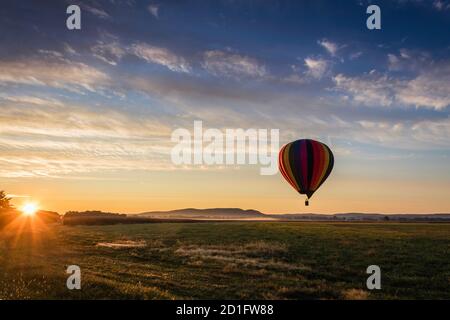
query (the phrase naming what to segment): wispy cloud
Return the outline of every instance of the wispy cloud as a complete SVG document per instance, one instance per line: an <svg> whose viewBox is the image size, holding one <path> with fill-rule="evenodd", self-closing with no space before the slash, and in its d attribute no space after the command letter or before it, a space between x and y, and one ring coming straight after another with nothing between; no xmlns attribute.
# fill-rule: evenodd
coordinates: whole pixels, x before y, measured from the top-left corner
<svg viewBox="0 0 450 320"><path fill-rule="evenodd" d="M37 101L25 96L0 97L0 148L3 152L0 156L0 177L53 177L75 173L143 169L149 170L170 168L169 156L170 128L160 119L155 121L152 117L142 118L100 107L95 108L79 105L64 104L52 97L42 97Z"/></svg>
<svg viewBox="0 0 450 320"><path fill-rule="evenodd" d="M63 44L64 52L65 52L70 55L77 55L77 53L75 49L67 43L65 43Z"/></svg>
<svg viewBox="0 0 450 320"><path fill-rule="evenodd" d="M441 11L446 10L450 10L450 2L442 0L436 0L433 2L433 6L436 10Z"/></svg>
<svg viewBox="0 0 450 320"><path fill-rule="evenodd" d="M82 7L81 8L94 15L102 19L106 19L110 18L110 15L103 9L99 7L96 7L83 3L79 5Z"/></svg>
<svg viewBox="0 0 450 320"><path fill-rule="evenodd" d="M130 52L142 59L149 62L161 65L167 68L172 71L178 72L189 73L191 70L189 63L182 57L175 54L169 50L165 48L154 46L148 44L142 43L135 43L130 48Z"/></svg>
<svg viewBox="0 0 450 320"><path fill-rule="evenodd" d="M159 5L155 4L149 4L147 8L151 15L152 14L155 18L159 18Z"/></svg>
<svg viewBox="0 0 450 320"><path fill-rule="evenodd" d="M404 70L409 71L418 71L432 67L434 62L431 57L429 53L422 51L410 50L403 48L396 53L390 53L387 55L388 65L388 69L391 71L400 71Z"/></svg>
<svg viewBox="0 0 450 320"><path fill-rule="evenodd" d="M350 96L355 103L366 105L382 106L401 105L430 108L432 109L441 110L450 105L450 88L447 83L450 83L450 64L444 63L431 69L422 71L416 76L408 80L374 72L361 76L357 76L351 77L339 74L333 78L336 85L336 89Z"/></svg>
<svg viewBox="0 0 450 320"><path fill-rule="evenodd" d="M3 100L16 103L16 104L33 105L38 106L36 107L43 106L56 106L60 107L64 105L63 102L57 99L48 97L43 98L35 96L27 96L25 95L19 96L3 94L0 94L0 101Z"/></svg>
<svg viewBox="0 0 450 320"><path fill-rule="evenodd" d="M365 105L388 106L392 105L393 101L392 84L392 80L385 75L377 75L372 73L364 76L351 77L340 74L333 77L333 79L336 85L336 89L350 96L355 103Z"/></svg>
<svg viewBox="0 0 450 320"><path fill-rule="evenodd" d="M327 60L320 58L307 57L304 61L306 68L307 68L306 75L311 77L315 79L321 79L329 70L329 64Z"/></svg>
<svg viewBox="0 0 450 320"><path fill-rule="evenodd" d="M0 61L0 68L2 71L0 74L0 83L9 84L23 84L41 86L45 86L57 88L63 88L69 90L83 90L94 91L97 86L104 84L109 81L109 76L103 72L93 67L83 63L64 60L44 60L34 60L14 61L10 62L4 61Z"/></svg>
<svg viewBox="0 0 450 320"><path fill-rule="evenodd" d="M351 53L349 57L350 60L354 60L357 59L362 56L363 52L361 51L356 51L358 52Z"/></svg>
<svg viewBox="0 0 450 320"><path fill-rule="evenodd" d="M32 196L28 195L24 195L12 194L7 194L7 197L10 198L29 198Z"/></svg>
<svg viewBox="0 0 450 320"><path fill-rule="evenodd" d="M282 79L283 82L295 84L304 84L308 82L308 79L300 74L296 73L293 73L283 78Z"/></svg>
<svg viewBox="0 0 450 320"><path fill-rule="evenodd" d="M418 107L427 107L439 110L443 109L450 105L450 64L443 66L424 72L415 78L406 82L406 84L396 90L396 96L397 100L404 104L417 106Z"/></svg>
<svg viewBox="0 0 450 320"><path fill-rule="evenodd" d="M450 10L450 1L446 0L394 0L399 4L404 5L408 5L410 4L419 6L423 6L439 11ZM366 5L367 4L371 4L374 2L370 0L365 0Z"/></svg>
<svg viewBox="0 0 450 320"><path fill-rule="evenodd" d="M121 44L116 40L110 41L98 41L91 49L94 56L109 64L113 65L117 65L118 61L126 54L126 52Z"/></svg>
<svg viewBox="0 0 450 320"><path fill-rule="evenodd" d="M203 67L210 73L218 76L233 77L264 77L267 73L265 66L257 61L256 59L250 57L237 54L232 52L216 50L204 52L204 58Z"/></svg>
<svg viewBox="0 0 450 320"><path fill-rule="evenodd" d="M323 39L318 41L318 44L322 46L331 56L335 56L338 50L339 50L339 46L337 44L326 39Z"/></svg>

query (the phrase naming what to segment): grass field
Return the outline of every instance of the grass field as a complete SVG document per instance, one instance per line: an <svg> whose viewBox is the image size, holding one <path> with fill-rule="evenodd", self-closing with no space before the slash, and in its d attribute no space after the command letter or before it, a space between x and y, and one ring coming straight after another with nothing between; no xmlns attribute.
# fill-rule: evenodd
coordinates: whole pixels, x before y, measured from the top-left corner
<svg viewBox="0 0 450 320"><path fill-rule="evenodd" d="M6 229L0 232L0 299L183 299L422 299L450 299L450 224L372 223L228 222L224 223L179 223L101 226L71 226L54 225L35 230L25 227L22 231ZM373 291L366 290L366 267L373 264L380 265L382 272L382 289ZM69 291L66 287L67 265L79 265L82 271L82 290Z"/></svg>

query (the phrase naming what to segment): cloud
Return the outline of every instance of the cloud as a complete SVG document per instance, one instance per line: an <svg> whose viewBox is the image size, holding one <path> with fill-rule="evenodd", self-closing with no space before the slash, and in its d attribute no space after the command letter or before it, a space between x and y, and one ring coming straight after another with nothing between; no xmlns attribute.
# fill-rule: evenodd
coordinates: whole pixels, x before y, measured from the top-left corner
<svg viewBox="0 0 450 320"><path fill-rule="evenodd" d="M132 55L151 63L157 64L165 67L172 71L176 72L187 73L191 72L191 66L184 57L177 55L170 50L166 48L151 45L147 43L137 42L130 45L125 44L120 41L119 37L105 31L100 31L100 39L90 49L93 54L93 56L111 65L116 66L123 57L127 55Z"/></svg>
<svg viewBox="0 0 450 320"><path fill-rule="evenodd" d="M388 61L389 69L394 71L396 70L400 70L400 58L393 54L388 54Z"/></svg>
<svg viewBox="0 0 450 320"><path fill-rule="evenodd" d="M429 53L421 51L414 50L410 50L403 48L397 53L391 53L387 55L388 65L388 69L391 71L400 71L404 70L415 71L419 71L433 66L433 61Z"/></svg>
<svg viewBox="0 0 450 320"><path fill-rule="evenodd" d="M328 61L324 59L318 58L309 57L304 60L304 66L300 66L295 64L291 65L292 73L280 79L283 82L294 84L306 84L314 80L320 80L329 73L330 66Z"/></svg>
<svg viewBox="0 0 450 320"><path fill-rule="evenodd" d="M447 1L439 0L435 0L433 3L433 8L434 8L439 11L450 10L450 3Z"/></svg>
<svg viewBox="0 0 450 320"><path fill-rule="evenodd" d="M411 4L417 5L426 6L435 10L440 11L450 10L450 1L446 0L396 0L396 2L402 5ZM372 4L373 1L369 0L365 0L367 4Z"/></svg>
<svg viewBox="0 0 450 320"><path fill-rule="evenodd" d="M38 53L46 57L56 58L57 59L61 59L63 58L63 54L61 52L53 50L48 50L40 49L39 48Z"/></svg>
<svg viewBox="0 0 450 320"><path fill-rule="evenodd" d="M296 73L294 73L288 76L283 78L282 81L289 83L296 84L304 84L308 82L308 80L304 77Z"/></svg>
<svg viewBox="0 0 450 320"><path fill-rule="evenodd" d="M335 56L338 50L339 50L339 46L337 44L325 39L323 39L318 41L318 44L325 48L331 56Z"/></svg>
<svg viewBox="0 0 450 320"><path fill-rule="evenodd" d="M82 90L95 91L96 87L109 82L109 76L101 71L95 68L80 62L76 62L60 59L44 59L38 60L30 59L32 60L5 62L7 61L0 61L0 83L7 84L22 84L40 86L47 86L57 88L62 88L68 90Z"/></svg>
<svg viewBox="0 0 450 320"><path fill-rule="evenodd" d="M329 64L326 60L319 58L307 57L304 61L307 68L306 75L307 75L315 79L320 79L328 72L329 68Z"/></svg>
<svg viewBox="0 0 450 320"><path fill-rule="evenodd" d="M147 8L150 13L156 18L159 18L159 6L155 4L149 4Z"/></svg>
<svg viewBox="0 0 450 320"><path fill-rule="evenodd" d="M76 50L72 48L69 44L65 43L63 44L64 52L65 52L70 55L77 55L77 54Z"/></svg>
<svg viewBox="0 0 450 320"><path fill-rule="evenodd" d="M358 58L362 56L363 52L361 51L357 51L359 52L355 52L351 54L350 53L349 59L352 60L358 59Z"/></svg>
<svg viewBox="0 0 450 320"><path fill-rule="evenodd" d="M91 50L94 56L98 58L107 63L115 66L120 59L126 54L126 52L121 44L115 40L110 41L98 41L97 44L92 47Z"/></svg>
<svg viewBox="0 0 450 320"><path fill-rule="evenodd" d="M450 118L434 121L426 120L418 122L414 124L410 127L412 132L412 137L417 141L421 142L426 145L431 143L435 145L450 147Z"/></svg>
<svg viewBox="0 0 450 320"><path fill-rule="evenodd" d="M172 71L177 72L189 73L191 70L189 63L182 57L176 55L169 50L165 48L158 47L149 45L144 43L136 43L131 46L129 50L133 54L138 57L148 62L149 62L161 65L167 68Z"/></svg>
<svg viewBox="0 0 450 320"><path fill-rule="evenodd" d="M337 90L350 95L355 103L366 105L371 105L390 106L393 102L393 95L390 84L393 81L385 75L381 76L371 74L360 77L349 77L339 74L333 77Z"/></svg>
<svg viewBox="0 0 450 320"><path fill-rule="evenodd" d="M183 117L177 117L176 121L190 121L196 119L202 119L207 120L218 119L221 124L228 118L230 124L238 122L240 117L245 117L248 113L245 111L253 107L257 109L261 112L262 104L271 101L271 93L267 90L262 92L256 88L244 88L239 82L235 81L225 84L218 84L208 79L203 79L199 77L192 77L189 82L175 77L167 76L152 77L146 76L144 77L131 77L126 80L127 86L132 90L144 93L154 99L159 99L163 103L165 107L176 115L183 114ZM253 120L259 116L250 111ZM230 111L234 116L228 117Z"/></svg>
<svg viewBox="0 0 450 320"><path fill-rule="evenodd" d="M92 108L87 106L62 103L53 97L41 97L38 101L26 96L4 96L0 100L0 148L2 152L0 156L0 177L60 177L77 173L131 170L149 170L170 169L170 129L160 117L157 121L154 117L141 117L112 110L111 108L100 107Z"/></svg>
<svg viewBox="0 0 450 320"><path fill-rule="evenodd" d="M80 4L81 8L102 19L109 19L110 17L110 15L105 11L101 8L97 8L86 4Z"/></svg>
<svg viewBox="0 0 450 320"><path fill-rule="evenodd" d="M264 77L267 73L265 66L259 63L256 59L234 53L216 50L206 51L204 55L203 67L210 73L217 76L234 77Z"/></svg>
<svg viewBox="0 0 450 320"><path fill-rule="evenodd" d="M404 104L410 105L414 105L418 107L427 107L439 110L443 109L450 105L450 64L425 72L413 79L406 82L406 84L396 89L396 99Z"/></svg>
<svg viewBox="0 0 450 320"><path fill-rule="evenodd" d="M450 105L450 73L450 63L445 63L430 69L421 71L418 75L410 79L396 78L385 75L381 75L374 72L362 76L350 77L339 74L333 78L337 90L350 95L354 102L365 105L382 106L390 106L396 104L408 106L423 107L437 110L441 110Z"/></svg>
<svg viewBox="0 0 450 320"><path fill-rule="evenodd" d="M0 99L18 104L32 105L39 106L58 106L60 107L64 105L63 102L57 99L51 98L45 97L47 98L42 98L34 96L17 96L4 94L0 94Z"/></svg>
<svg viewBox="0 0 450 320"><path fill-rule="evenodd" d="M26 195L10 194L5 195L9 198L31 198L31 195Z"/></svg>
<svg viewBox="0 0 450 320"><path fill-rule="evenodd" d="M424 120L397 122L399 121L385 120L378 121L368 120L356 121L357 125L351 128L350 133L345 133L352 135L354 140L363 143L372 143L378 145L386 145L384 146L394 145L401 150L409 149L410 150L442 150L442 147L450 147L450 141L448 138L450 135L450 118L445 119Z"/></svg>

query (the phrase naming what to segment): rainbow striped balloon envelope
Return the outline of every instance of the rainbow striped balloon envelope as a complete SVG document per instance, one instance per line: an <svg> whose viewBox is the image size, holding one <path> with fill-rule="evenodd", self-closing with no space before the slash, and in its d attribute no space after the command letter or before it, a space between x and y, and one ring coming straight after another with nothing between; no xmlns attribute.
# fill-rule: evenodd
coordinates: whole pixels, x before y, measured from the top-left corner
<svg viewBox="0 0 450 320"><path fill-rule="evenodd" d="M332 152L328 146L320 142L309 139L302 139L294 141L283 146L279 153L279 169L281 173L291 186L301 194L305 194L307 198L304 205L309 205L309 200L314 193L324 182L330 174L334 165L334 157Z"/></svg>

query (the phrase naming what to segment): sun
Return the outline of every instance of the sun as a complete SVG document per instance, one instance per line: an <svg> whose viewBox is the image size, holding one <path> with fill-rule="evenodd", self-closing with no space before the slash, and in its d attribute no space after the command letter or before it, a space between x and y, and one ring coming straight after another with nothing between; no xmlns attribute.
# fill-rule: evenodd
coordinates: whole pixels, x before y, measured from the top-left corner
<svg viewBox="0 0 450 320"><path fill-rule="evenodd" d="M22 206L21 211L22 211L24 215L29 216L34 216L39 209L38 205L35 203L29 202L27 203L26 203Z"/></svg>

